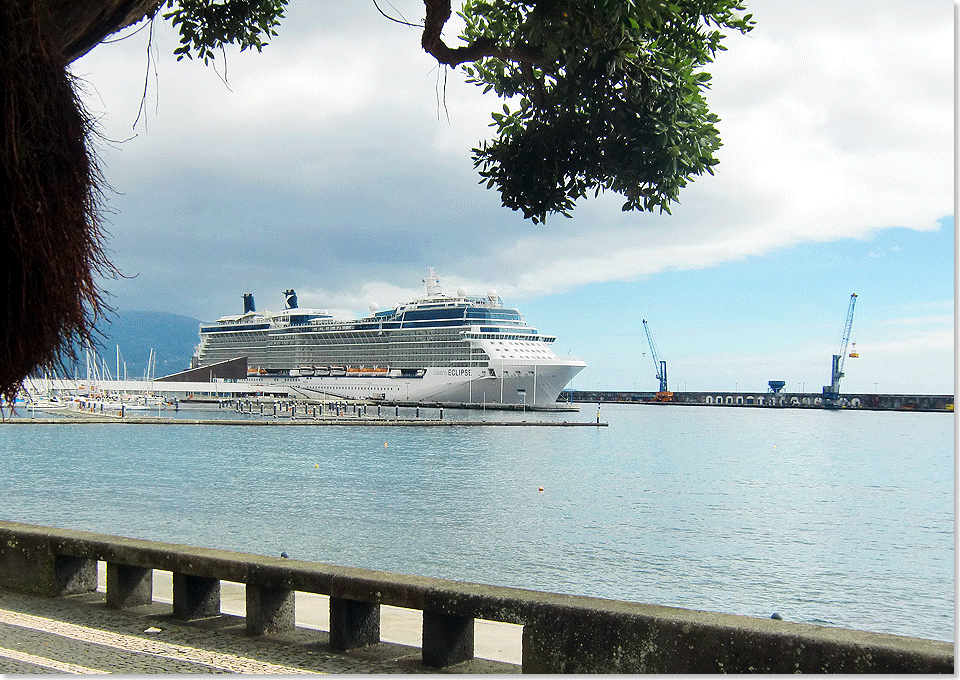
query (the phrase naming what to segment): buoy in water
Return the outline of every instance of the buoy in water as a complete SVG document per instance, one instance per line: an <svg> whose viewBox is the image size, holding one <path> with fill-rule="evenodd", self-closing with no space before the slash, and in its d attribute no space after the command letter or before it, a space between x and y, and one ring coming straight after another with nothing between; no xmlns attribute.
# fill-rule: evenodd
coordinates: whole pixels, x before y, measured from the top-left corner
<svg viewBox="0 0 960 680"><path fill-rule="evenodd" d="M315 464L315 468L319 468L319 464Z"/></svg>

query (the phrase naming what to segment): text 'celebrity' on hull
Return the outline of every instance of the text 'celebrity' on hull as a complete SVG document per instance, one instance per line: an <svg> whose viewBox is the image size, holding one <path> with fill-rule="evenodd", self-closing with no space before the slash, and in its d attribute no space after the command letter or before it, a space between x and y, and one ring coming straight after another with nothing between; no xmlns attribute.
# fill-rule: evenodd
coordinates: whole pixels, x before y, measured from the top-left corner
<svg viewBox="0 0 960 680"><path fill-rule="evenodd" d="M244 294L244 314L224 316L214 323L200 325L200 342L192 365L197 368L245 357L247 361L247 382L253 387L282 385L305 398L366 399L387 402L435 402L455 404L523 404L531 406L553 406L559 394L586 365L581 359L558 357L551 348L556 336L541 335L516 309L505 307L495 290L484 296L471 296L461 289L453 296L442 293L439 278L431 267L423 297L382 312L371 304L369 316L355 320L336 319L324 310L299 308L294 290L285 291L286 303L284 311L257 313L252 294Z"/></svg>

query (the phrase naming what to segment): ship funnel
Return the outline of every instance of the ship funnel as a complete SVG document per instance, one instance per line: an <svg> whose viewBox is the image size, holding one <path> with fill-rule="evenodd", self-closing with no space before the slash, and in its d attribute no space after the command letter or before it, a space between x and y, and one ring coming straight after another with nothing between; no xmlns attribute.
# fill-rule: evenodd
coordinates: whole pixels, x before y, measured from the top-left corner
<svg viewBox="0 0 960 680"><path fill-rule="evenodd" d="M286 309L294 309L298 308L297 296L293 289L289 289L284 292L286 304Z"/></svg>
<svg viewBox="0 0 960 680"><path fill-rule="evenodd" d="M256 311L254 299L253 295L249 293L243 294L243 298L244 314Z"/></svg>

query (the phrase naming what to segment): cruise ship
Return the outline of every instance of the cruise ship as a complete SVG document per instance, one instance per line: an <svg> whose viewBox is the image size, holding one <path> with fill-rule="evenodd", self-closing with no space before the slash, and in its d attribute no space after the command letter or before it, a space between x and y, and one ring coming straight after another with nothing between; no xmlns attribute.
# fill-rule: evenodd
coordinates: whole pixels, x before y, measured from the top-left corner
<svg viewBox="0 0 960 680"><path fill-rule="evenodd" d="M325 310L300 308L294 289L285 291L285 309L276 313L257 313L252 294L243 294L243 314L226 316L200 327L200 342L192 365L199 368L246 356L248 383L267 387L282 384L302 397L360 399L388 402L434 402L456 404L520 404L543 407L555 404L559 394L586 365L581 359L558 357L551 348L556 336L544 335L528 324L517 309L505 307L495 290L484 296L467 295L462 289L452 296L441 292L440 279L431 267L423 297L381 312L372 304L369 316L356 320L336 319Z"/></svg>

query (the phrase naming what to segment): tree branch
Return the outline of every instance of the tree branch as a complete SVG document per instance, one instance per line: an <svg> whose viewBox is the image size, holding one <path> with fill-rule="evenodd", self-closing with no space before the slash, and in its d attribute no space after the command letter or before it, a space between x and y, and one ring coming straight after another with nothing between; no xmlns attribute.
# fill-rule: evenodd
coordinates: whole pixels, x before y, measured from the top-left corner
<svg viewBox="0 0 960 680"><path fill-rule="evenodd" d="M380 14L389 20L399 24L408 26L416 28L423 28L423 25L413 24L401 19L398 19L387 14L383 11L377 1L378 0L373 0L374 5Z"/></svg>
<svg viewBox="0 0 960 680"><path fill-rule="evenodd" d="M52 23L49 34L59 40L63 54L68 62L72 62L88 52L110 35L145 18L153 16L162 4L164 0L104 0L100 2L78 2L74 0L47 0L43 3L48 11Z"/></svg>
<svg viewBox="0 0 960 680"><path fill-rule="evenodd" d="M451 48L444 43L441 36L442 31L451 14L451 0L424 0L426 12L421 42L423 49L440 63L449 66L454 66L488 57L495 58L508 62L536 63L540 56L539 51L523 47L518 47L507 50L500 45L496 39L486 38L458 48Z"/></svg>

